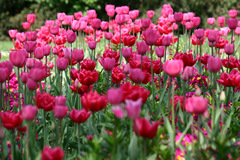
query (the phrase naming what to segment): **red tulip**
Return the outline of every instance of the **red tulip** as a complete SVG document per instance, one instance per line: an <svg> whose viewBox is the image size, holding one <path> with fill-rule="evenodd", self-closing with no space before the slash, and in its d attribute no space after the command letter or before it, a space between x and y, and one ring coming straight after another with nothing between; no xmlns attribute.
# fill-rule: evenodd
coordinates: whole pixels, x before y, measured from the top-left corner
<svg viewBox="0 0 240 160"><path fill-rule="evenodd" d="M130 46L130 47L134 45L137 38L137 37L129 35L125 36L124 35L123 42L125 46Z"/></svg>
<svg viewBox="0 0 240 160"><path fill-rule="evenodd" d="M80 110L76 110L74 107L73 110L70 112L69 112L71 120L76 123L83 123L88 119L91 114L91 112L88 112L88 111L84 109Z"/></svg>
<svg viewBox="0 0 240 160"><path fill-rule="evenodd" d="M51 147L47 146L45 146L41 154L41 160L62 160L64 157L64 151L59 147L58 146L53 149Z"/></svg>
<svg viewBox="0 0 240 160"><path fill-rule="evenodd" d="M133 82L138 83L142 83L143 79L144 81L145 75L144 73L141 69L137 68L133 68L135 69L132 69L131 68L129 77Z"/></svg>
<svg viewBox="0 0 240 160"><path fill-rule="evenodd" d="M90 59L84 59L83 62L80 63L82 69L93 71L95 69L96 63L96 62Z"/></svg>
<svg viewBox="0 0 240 160"><path fill-rule="evenodd" d="M89 86L93 84L98 80L99 74L96 70L92 71L86 70L84 69L83 68L78 76L78 78L81 84Z"/></svg>
<svg viewBox="0 0 240 160"><path fill-rule="evenodd" d="M103 95L99 95L96 91L90 91L89 93L85 93L81 98L81 102L84 109L89 110L93 112L97 112L97 111L101 110L106 107L107 103L107 97Z"/></svg>
<svg viewBox="0 0 240 160"><path fill-rule="evenodd" d="M147 119L143 118L138 118L134 121L133 125L134 131L137 136L142 136L140 137L151 139L155 137L158 130L158 126L160 125L160 121L155 122L152 124L150 124L150 123Z"/></svg>
<svg viewBox="0 0 240 160"><path fill-rule="evenodd" d="M55 97L50 94L50 93L43 92L39 94L37 94L37 106L40 110L42 108L43 110L47 112L48 111L54 110L53 109L53 108L55 105Z"/></svg>
<svg viewBox="0 0 240 160"><path fill-rule="evenodd" d="M229 66L228 63L228 58L222 59L222 64L226 69L227 67L231 69L239 67L238 66L238 61L235 57L231 56L230 55L229 62Z"/></svg>
<svg viewBox="0 0 240 160"><path fill-rule="evenodd" d="M182 110L182 111L186 109L184 108L183 107L183 101L184 97L182 96L174 95L174 108L175 110L178 104L179 103ZM170 97L170 102L172 106L172 100Z"/></svg>
<svg viewBox="0 0 240 160"><path fill-rule="evenodd" d="M21 114L21 112L15 113L8 111L4 112L2 112L1 111L0 116L2 120L2 124L6 129L11 130L12 130L17 127L21 125L23 120Z"/></svg>
<svg viewBox="0 0 240 160"><path fill-rule="evenodd" d="M182 60L185 68L187 66L192 66L196 63L197 59L193 59L193 55L192 54L182 53L176 53L174 57L174 60Z"/></svg>
<svg viewBox="0 0 240 160"><path fill-rule="evenodd" d="M112 78L112 82L115 83L119 84L125 77L125 73L124 75L123 70L118 67L114 67L112 71L111 78Z"/></svg>

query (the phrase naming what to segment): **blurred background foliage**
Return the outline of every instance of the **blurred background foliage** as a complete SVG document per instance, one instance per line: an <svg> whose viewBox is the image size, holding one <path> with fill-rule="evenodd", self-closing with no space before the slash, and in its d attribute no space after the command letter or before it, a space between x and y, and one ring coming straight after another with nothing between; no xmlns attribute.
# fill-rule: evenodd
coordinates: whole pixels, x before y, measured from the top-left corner
<svg viewBox="0 0 240 160"><path fill-rule="evenodd" d="M94 9L97 11L98 18L105 20L109 20L105 11L105 4L114 4L115 6L119 6L126 5L130 7L130 10L139 9L141 17L146 17L146 11L151 9L155 11L155 15L153 21L156 22L161 14L161 8L163 4L170 4L175 11L188 12L192 11L192 12L196 13L196 16L200 16L202 21L200 27L206 27L206 19L209 17L213 17L217 18L218 16L222 15L227 17L229 9L236 9L240 11L240 0L203 0L199 1L193 0L0 0L0 40L8 40L8 29L18 29L18 31L23 31L22 22L26 21L26 15L30 13L36 13L36 21L33 26L33 30L39 27L45 23L45 21L50 19L55 20L57 17L57 12L64 12L67 14L74 14L74 12L82 11L84 15L86 14L85 10Z"/></svg>

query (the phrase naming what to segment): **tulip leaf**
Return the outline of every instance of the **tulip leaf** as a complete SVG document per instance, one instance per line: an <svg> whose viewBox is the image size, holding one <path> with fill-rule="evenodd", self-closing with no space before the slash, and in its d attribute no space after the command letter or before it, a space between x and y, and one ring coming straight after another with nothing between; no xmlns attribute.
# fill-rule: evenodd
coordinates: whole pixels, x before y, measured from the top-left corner
<svg viewBox="0 0 240 160"><path fill-rule="evenodd" d="M157 156L157 154L154 154L150 156L146 159L149 160L156 160Z"/></svg>
<svg viewBox="0 0 240 160"><path fill-rule="evenodd" d="M138 159L139 152L138 139L136 135L134 134L133 134L131 139L130 142L129 146L128 147L128 153L131 160L135 160Z"/></svg>

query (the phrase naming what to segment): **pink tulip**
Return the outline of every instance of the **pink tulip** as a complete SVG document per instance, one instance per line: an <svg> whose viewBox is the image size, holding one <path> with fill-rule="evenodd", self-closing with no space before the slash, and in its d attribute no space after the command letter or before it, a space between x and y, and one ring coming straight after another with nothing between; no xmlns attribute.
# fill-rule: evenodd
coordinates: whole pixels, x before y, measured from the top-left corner
<svg viewBox="0 0 240 160"><path fill-rule="evenodd" d="M182 60L167 60L163 65L163 69L165 73L172 77L176 77L182 72L183 68L184 65Z"/></svg>
<svg viewBox="0 0 240 160"><path fill-rule="evenodd" d="M74 20L73 21L71 24L71 28L75 31L79 30L80 25L80 21Z"/></svg>
<svg viewBox="0 0 240 160"><path fill-rule="evenodd" d="M148 18L152 19L154 15L154 11L153 10L149 10L148 12L147 10L147 14Z"/></svg>
<svg viewBox="0 0 240 160"><path fill-rule="evenodd" d="M133 10L129 12L129 15L132 20L135 20L139 15L139 10Z"/></svg>
<svg viewBox="0 0 240 160"><path fill-rule="evenodd" d="M97 14L95 10L87 10L87 16L91 19L93 19L97 17Z"/></svg>
<svg viewBox="0 0 240 160"><path fill-rule="evenodd" d="M176 22L181 22L183 20L183 16L182 12L175 12L174 14L174 18Z"/></svg>
<svg viewBox="0 0 240 160"><path fill-rule="evenodd" d="M199 39L203 38L205 33L204 29L195 29L194 32L197 38Z"/></svg>
<svg viewBox="0 0 240 160"><path fill-rule="evenodd" d="M57 13L57 17L59 21L63 21L65 19L66 15L64 12L62 13Z"/></svg>
<svg viewBox="0 0 240 160"><path fill-rule="evenodd" d="M236 18L237 16L237 10L235 9L231 9L231 11L230 9L228 13L231 18Z"/></svg>
<svg viewBox="0 0 240 160"><path fill-rule="evenodd" d="M210 56L208 59L207 65L210 72L216 73L219 72L222 66L222 62L220 58L218 57L216 57Z"/></svg>
<svg viewBox="0 0 240 160"><path fill-rule="evenodd" d="M45 22L45 26L47 26L49 28L54 25L54 20L46 20Z"/></svg>
<svg viewBox="0 0 240 160"><path fill-rule="evenodd" d="M107 57L105 58L101 58L99 61L100 63L103 67L105 71L110 71L114 68L115 64L115 58L111 58Z"/></svg>
<svg viewBox="0 0 240 160"><path fill-rule="evenodd" d="M72 43L76 40L77 36L75 32L68 32L67 35L67 39L68 43Z"/></svg>
<svg viewBox="0 0 240 160"><path fill-rule="evenodd" d="M26 56L23 52L17 52L11 51L9 56L10 60L14 66L19 67L23 67Z"/></svg>
<svg viewBox="0 0 240 160"><path fill-rule="evenodd" d="M38 59L42 59L44 56L43 48L41 47L37 47L34 52L34 56Z"/></svg>
<svg viewBox="0 0 240 160"><path fill-rule="evenodd" d="M125 21L125 15L120 14L122 15L117 14L115 18L116 23L119 25L123 25Z"/></svg>
<svg viewBox="0 0 240 160"><path fill-rule="evenodd" d="M75 12L74 15L77 20L79 20L83 15L81 11L77 12Z"/></svg>
<svg viewBox="0 0 240 160"><path fill-rule="evenodd" d="M35 63L35 59L33 58L27 58L26 61L26 67L30 69L34 67Z"/></svg>
<svg viewBox="0 0 240 160"><path fill-rule="evenodd" d="M45 45L43 48L43 52L45 57L46 56L50 55L50 53L52 46L48 45Z"/></svg>
<svg viewBox="0 0 240 160"><path fill-rule="evenodd" d="M28 53L32 53L34 50L37 43L32 41L26 41L25 43L24 41L25 48Z"/></svg>
<svg viewBox="0 0 240 160"><path fill-rule="evenodd" d="M155 50L156 55L160 58L164 57L165 51L165 47L163 46L159 46L161 47L156 47Z"/></svg>
<svg viewBox="0 0 240 160"><path fill-rule="evenodd" d="M97 18L95 18L93 19L91 24L92 28L96 30L100 28L101 24L101 20Z"/></svg>
<svg viewBox="0 0 240 160"><path fill-rule="evenodd" d="M213 17L209 18L208 17L207 21L209 25L213 25L215 22L215 18Z"/></svg>
<svg viewBox="0 0 240 160"><path fill-rule="evenodd" d="M132 54L132 48L130 47L123 47L121 50L123 56L126 60L130 58Z"/></svg>
<svg viewBox="0 0 240 160"><path fill-rule="evenodd" d="M65 96L56 96L55 99L55 105L59 105L64 106L66 104L66 100L67 100Z"/></svg>
<svg viewBox="0 0 240 160"><path fill-rule="evenodd" d="M144 81L145 76L144 72L139 68L134 68L130 70L130 73L129 78L134 82L139 84L142 83L143 79Z"/></svg>
<svg viewBox="0 0 240 160"><path fill-rule="evenodd" d="M185 81L186 81L192 78L194 74L194 67L186 66L184 69L183 73L182 74L182 80Z"/></svg>
<svg viewBox="0 0 240 160"><path fill-rule="evenodd" d="M37 68L32 68L30 71L30 78L36 82L40 82L45 76L45 71L43 69Z"/></svg>
<svg viewBox="0 0 240 160"><path fill-rule="evenodd" d="M217 20L219 25L221 27L223 27L225 24L225 17L224 16L220 16L220 18L219 16Z"/></svg>
<svg viewBox="0 0 240 160"><path fill-rule="evenodd" d="M123 107L126 109L128 117L131 119L135 119L138 118L141 112L142 100L141 98L135 101L131 100L125 100L126 106Z"/></svg>
<svg viewBox="0 0 240 160"><path fill-rule="evenodd" d="M137 48L138 54L142 55L146 54L146 53L149 49L149 48L145 41L140 41L142 42L137 42Z"/></svg>
<svg viewBox="0 0 240 160"><path fill-rule="evenodd" d="M143 32L145 39L146 44L150 46L151 46L155 45L157 41L159 36L159 32L156 30L147 30Z"/></svg>
<svg viewBox="0 0 240 160"><path fill-rule="evenodd" d="M81 62L83 60L84 56L83 49L74 49L72 53L73 57L77 62Z"/></svg>
<svg viewBox="0 0 240 160"><path fill-rule="evenodd" d="M201 22L201 21L200 17L193 17L191 20L193 24L194 29L195 28L199 26Z"/></svg>
<svg viewBox="0 0 240 160"><path fill-rule="evenodd" d="M113 9L114 11L115 7L116 6L109 4L105 6L105 10L106 12L112 9Z"/></svg>
<svg viewBox="0 0 240 160"><path fill-rule="evenodd" d="M208 38L209 42L214 42L218 40L218 38L219 34L217 30L209 30L208 33Z"/></svg>
<svg viewBox="0 0 240 160"><path fill-rule="evenodd" d="M25 106L22 108L22 113L23 119L25 119L27 121L33 121L37 114L38 110L39 109L35 106L29 105Z"/></svg>
<svg viewBox="0 0 240 160"><path fill-rule="evenodd" d="M112 32L105 32L104 35L107 40L111 40L113 36Z"/></svg>
<svg viewBox="0 0 240 160"><path fill-rule="evenodd" d="M123 98L123 93L121 89L120 88L116 89L118 88L110 88L107 92L107 98L108 100L111 105L119 105L121 102Z"/></svg>
<svg viewBox="0 0 240 160"><path fill-rule="evenodd" d="M16 36L18 32L15 28L15 30L10 30L8 31L9 35L11 38L12 39L16 39Z"/></svg>
<svg viewBox="0 0 240 160"><path fill-rule="evenodd" d="M227 24L230 29L233 30L237 27L238 23L238 20L235 18L230 18L232 19L227 19Z"/></svg>
<svg viewBox="0 0 240 160"><path fill-rule="evenodd" d="M205 114L203 113L208 112L208 100L201 97L195 96L196 97L191 97L187 99L186 98L185 107L186 111L190 113L201 114Z"/></svg>
<svg viewBox="0 0 240 160"><path fill-rule="evenodd" d="M50 33L54 35L57 35L59 32L59 27L57 26L51 26L50 29Z"/></svg>
<svg viewBox="0 0 240 160"><path fill-rule="evenodd" d="M35 14L28 14L27 17L27 22L30 22L28 23L33 24L35 22L36 18Z"/></svg>
<svg viewBox="0 0 240 160"><path fill-rule="evenodd" d="M26 37L28 41L35 41L37 37L36 36L37 33L34 31L27 31L26 33Z"/></svg>
<svg viewBox="0 0 240 160"><path fill-rule="evenodd" d="M71 48L63 48L63 50L64 58L68 59L71 58Z"/></svg>
<svg viewBox="0 0 240 160"><path fill-rule="evenodd" d="M228 55L232 55L234 52L235 48L234 44L233 44L227 43L229 44L225 44L224 49L226 54Z"/></svg>
<svg viewBox="0 0 240 160"><path fill-rule="evenodd" d="M0 79L0 84L5 82L8 78L8 69L6 68L1 68L0 66L0 76L1 74Z"/></svg>
<svg viewBox="0 0 240 160"><path fill-rule="evenodd" d="M96 48L97 42L95 41L90 41L89 40L88 45L91 50L94 50Z"/></svg>
<svg viewBox="0 0 240 160"><path fill-rule="evenodd" d="M27 88L32 91L36 90L37 86L37 83L33 80L30 78L28 78L27 83Z"/></svg>
<svg viewBox="0 0 240 160"><path fill-rule="evenodd" d="M21 42L25 42L26 40L26 36L24 32L20 32L22 33L17 33L16 36L17 40L19 40Z"/></svg>
<svg viewBox="0 0 240 160"><path fill-rule="evenodd" d="M124 112L119 106L115 106L111 108L112 111L116 117L121 119L122 118L124 117Z"/></svg>
<svg viewBox="0 0 240 160"><path fill-rule="evenodd" d="M110 17L113 17L115 13L115 9L110 9L107 11L107 15Z"/></svg>
<svg viewBox="0 0 240 160"><path fill-rule="evenodd" d="M109 25L108 22L104 21L102 21L101 24L101 29L105 31L107 30Z"/></svg>
<svg viewBox="0 0 240 160"><path fill-rule="evenodd" d="M56 61L56 65L58 70L62 71L66 69L68 64L68 60L65 58L57 58Z"/></svg>
<svg viewBox="0 0 240 160"><path fill-rule="evenodd" d="M59 119L63 119L67 114L68 108L67 106L55 105L53 109L54 116Z"/></svg>
<svg viewBox="0 0 240 160"><path fill-rule="evenodd" d="M167 36L163 36L162 42L163 46L169 46L171 44L172 38L173 37Z"/></svg>
<svg viewBox="0 0 240 160"><path fill-rule="evenodd" d="M192 22L190 21L191 22L186 22L185 25L186 29L189 30L190 30L194 27Z"/></svg>
<svg viewBox="0 0 240 160"><path fill-rule="evenodd" d="M84 30L87 26L87 22L84 21L80 21L80 25L79 30Z"/></svg>
<svg viewBox="0 0 240 160"><path fill-rule="evenodd" d="M27 72L23 72L20 74L21 80L23 83L27 83L28 78L30 78L30 74Z"/></svg>
<svg viewBox="0 0 240 160"><path fill-rule="evenodd" d="M240 35L240 27L236 27L235 32L236 35Z"/></svg>
<svg viewBox="0 0 240 160"><path fill-rule="evenodd" d="M151 22L151 20L147 18L143 19L141 19L141 27L146 29L147 28L150 26Z"/></svg>
<svg viewBox="0 0 240 160"><path fill-rule="evenodd" d="M130 70L130 65L129 64L125 64L123 67L123 73L125 74L129 74Z"/></svg>

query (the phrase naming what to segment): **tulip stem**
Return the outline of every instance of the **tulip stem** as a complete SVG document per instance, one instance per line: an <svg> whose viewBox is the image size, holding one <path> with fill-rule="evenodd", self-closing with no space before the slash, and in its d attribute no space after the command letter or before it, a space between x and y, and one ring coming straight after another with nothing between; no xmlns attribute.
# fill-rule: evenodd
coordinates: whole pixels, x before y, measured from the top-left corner
<svg viewBox="0 0 240 160"><path fill-rule="evenodd" d="M228 58L227 69L227 70L228 75L230 71L229 66L229 56L228 54Z"/></svg>
<svg viewBox="0 0 240 160"><path fill-rule="evenodd" d="M233 87L233 92L232 103L231 112L233 112L234 108L234 101L235 91L234 93L235 87Z"/></svg>
<svg viewBox="0 0 240 160"><path fill-rule="evenodd" d="M8 100L7 98L8 103L7 101L8 105L7 105L9 108L10 111L10 102L9 98L10 92L9 93L10 89L10 79L8 74L8 88L7 86L8 90L7 88Z"/></svg>
<svg viewBox="0 0 240 160"><path fill-rule="evenodd" d="M21 110L21 97L20 93L21 95L20 87L21 89L20 82L20 69L19 66L17 70L18 70L17 78L18 76L18 94L19 92L18 96L19 104L18 103L19 107L19 110Z"/></svg>
<svg viewBox="0 0 240 160"><path fill-rule="evenodd" d="M147 140L148 139L144 138L144 145L143 156L143 160L148 160L146 158L147 144Z"/></svg>
<svg viewBox="0 0 240 160"><path fill-rule="evenodd" d="M60 95L62 95L62 71L60 71Z"/></svg>
<svg viewBox="0 0 240 160"><path fill-rule="evenodd" d="M161 66L162 68L161 63L161 57L160 59L160 67L159 80L159 94L160 92L161 87L162 89L161 84L161 69L162 71Z"/></svg>
<svg viewBox="0 0 240 160"><path fill-rule="evenodd" d="M154 107L154 97L155 99L154 95L155 97L154 90L154 79L153 66L153 55L152 50L153 52L152 47L151 45L150 55L151 53L151 68L152 82L152 107Z"/></svg>
<svg viewBox="0 0 240 160"><path fill-rule="evenodd" d="M11 145L11 150L12 160L15 160L15 133L13 128L12 132L12 136L11 137L12 139L11 142L12 140Z"/></svg>
<svg viewBox="0 0 240 160"><path fill-rule="evenodd" d="M234 30L232 30L231 43L232 44L233 44L234 32Z"/></svg>
<svg viewBox="0 0 240 160"><path fill-rule="evenodd" d="M80 132L81 134L80 129L81 131L80 127L80 123L77 124L78 130L78 154L80 154L80 144L81 146L80 139Z"/></svg>
<svg viewBox="0 0 240 160"><path fill-rule="evenodd" d="M97 134L97 132L95 124L95 113L92 113L93 117L92 115L92 125L93 131L95 136L99 136Z"/></svg>
<svg viewBox="0 0 240 160"><path fill-rule="evenodd" d="M176 51L178 54L179 43L179 39L180 41L179 36L180 36L179 29L178 30L178 36L177 47Z"/></svg>
<svg viewBox="0 0 240 160"><path fill-rule="evenodd" d="M29 160L30 159L29 154L29 136L30 124L29 123L31 122L27 122L27 126L26 139L26 159Z"/></svg>
<svg viewBox="0 0 240 160"><path fill-rule="evenodd" d="M213 121L212 126L212 130L214 127L215 113L215 97L216 83L216 73L213 73L213 86L212 101L212 123Z"/></svg>
<svg viewBox="0 0 240 160"><path fill-rule="evenodd" d="M24 105L28 104L27 103L27 95L26 90L27 90L26 86L26 82L24 85Z"/></svg>
<svg viewBox="0 0 240 160"><path fill-rule="evenodd" d="M109 88L109 83L110 73L112 72L108 71L107 72L107 91Z"/></svg>
<svg viewBox="0 0 240 160"><path fill-rule="evenodd" d="M199 74L202 75L202 71L201 62L202 53L201 48L201 40L200 42L200 57L199 64L200 62L199 70ZM199 38L199 40L200 40L200 39Z"/></svg>
<svg viewBox="0 0 240 160"><path fill-rule="evenodd" d="M43 111L44 112L43 117L44 124L43 125L44 138L42 139L44 139L43 148L46 144L47 137L46 130L46 113L47 112Z"/></svg>
<svg viewBox="0 0 240 160"><path fill-rule="evenodd" d="M62 147L62 119L59 119L59 125L60 139L60 143L59 143Z"/></svg>
<svg viewBox="0 0 240 160"><path fill-rule="evenodd" d="M119 25L120 33L120 43L119 47L120 57L120 66L122 63L122 59L121 46L121 25Z"/></svg>
<svg viewBox="0 0 240 160"><path fill-rule="evenodd" d="M213 55L213 51L214 53L213 46L213 41L212 43L212 48L211 46L212 50L212 57Z"/></svg>
<svg viewBox="0 0 240 160"><path fill-rule="evenodd" d="M2 92L3 90L3 85L2 84L4 83L0 83L0 101L1 103L0 104L3 108L4 104L3 106L4 102L4 92ZM3 95L2 96L2 94L3 94ZM5 108L4 109L5 111Z"/></svg>
<svg viewBox="0 0 240 160"><path fill-rule="evenodd" d="M171 77L172 81L172 121L173 135L173 140L175 140L175 119L174 104L174 86L175 82L174 78ZM173 149L174 152L175 150L175 143L172 144L174 144Z"/></svg>
<svg viewBox="0 0 240 160"><path fill-rule="evenodd" d="M190 41L191 34L191 30L189 30L189 54L190 52L191 45L190 47L191 44Z"/></svg>
<svg viewBox="0 0 240 160"><path fill-rule="evenodd" d="M115 119L114 132L113 134L114 138L113 151L112 155L113 159L112 157L113 160L115 159L116 148L116 144L117 130L117 119L115 115L114 117Z"/></svg>
<svg viewBox="0 0 240 160"><path fill-rule="evenodd" d="M195 154L194 147L194 125L193 114L191 119L192 123L192 127L191 125L192 135L192 158L194 159ZM212 123L213 123L213 122L212 121Z"/></svg>
<svg viewBox="0 0 240 160"><path fill-rule="evenodd" d="M185 100L186 88L185 89L186 85L186 81L183 81L183 109L185 109ZM183 113L183 115L184 115L184 114Z"/></svg>
<svg viewBox="0 0 240 160"><path fill-rule="evenodd" d="M164 55L164 60L166 63L166 56L167 50L167 46L165 46Z"/></svg>

